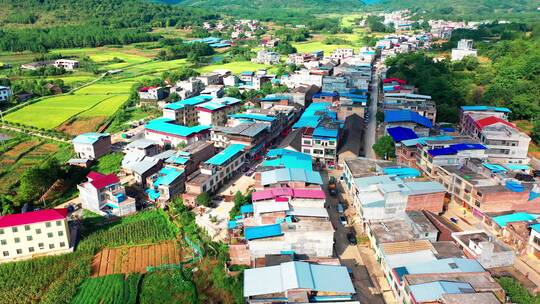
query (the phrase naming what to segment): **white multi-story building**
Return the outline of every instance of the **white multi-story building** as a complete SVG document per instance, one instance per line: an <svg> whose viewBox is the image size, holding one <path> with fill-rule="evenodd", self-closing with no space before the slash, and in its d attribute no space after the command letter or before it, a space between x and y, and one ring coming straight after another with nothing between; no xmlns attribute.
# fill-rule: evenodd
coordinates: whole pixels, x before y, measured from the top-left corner
<svg viewBox="0 0 540 304"><path fill-rule="evenodd" d="M253 62L261 64L276 64L280 62L280 55L277 53L272 51L268 51L263 49L264 50L260 50L257 54L257 57L252 59Z"/></svg>
<svg viewBox="0 0 540 304"><path fill-rule="evenodd" d="M53 65L58 68L63 68L66 70L73 70L79 68L79 61L75 60L65 59L57 59L59 60L55 60Z"/></svg>
<svg viewBox="0 0 540 304"><path fill-rule="evenodd" d="M354 49L350 48L338 48L331 53L329 57L333 59L343 59L351 57L354 55Z"/></svg>
<svg viewBox="0 0 540 304"><path fill-rule="evenodd" d="M68 209L49 209L18 214L7 215L0 217L0 262L8 262L17 260L49 255L61 254L71 252L73 248L70 243L70 231L67 219Z"/></svg>
<svg viewBox="0 0 540 304"><path fill-rule="evenodd" d="M473 40L472 40L463 39L458 42L458 44L457 48L452 49L451 60L454 61L458 61L463 59L464 57L469 56L477 57L477 50L473 48Z"/></svg>
<svg viewBox="0 0 540 304"><path fill-rule="evenodd" d="M12 91L11 91L10 87L4 86L0 86L0 101L7 101L12 95Z"/></svg>
<svg viewBox="0 0 540 304"><path fill-rule="evenodd" d="M134 199L126 195L125 188L121 185L118 177L114 174L105 175L97 172L90 172L87 177L87 181L77 186L79 193L79 198L83 208L90 210L97 213L109 213L121 216L127 215L136 212L136 207Z"/></svg>

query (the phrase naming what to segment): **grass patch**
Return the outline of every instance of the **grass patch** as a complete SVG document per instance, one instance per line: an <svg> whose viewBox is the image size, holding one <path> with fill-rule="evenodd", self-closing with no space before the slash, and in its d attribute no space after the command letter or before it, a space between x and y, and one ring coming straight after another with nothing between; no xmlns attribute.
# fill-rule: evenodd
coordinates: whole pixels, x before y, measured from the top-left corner
<svg viewBox="0 0 540 304"><path fill-rule="evenodd" d="M102 101L98 106L91 108L91 109L80 114L79 117L107 116L108 116L115 112L119 108L128 100L129 96L127 95L116 95Z"/></svg>
<svg viewBox="0 0 540 304"><path fill-rule="evenodd" d="M122 160L124 156L124 154L120 152L116 152L105 155L98 160L97 164L93 166L92 170L105 174L116 173L120 171L121 163Z"/></svg>

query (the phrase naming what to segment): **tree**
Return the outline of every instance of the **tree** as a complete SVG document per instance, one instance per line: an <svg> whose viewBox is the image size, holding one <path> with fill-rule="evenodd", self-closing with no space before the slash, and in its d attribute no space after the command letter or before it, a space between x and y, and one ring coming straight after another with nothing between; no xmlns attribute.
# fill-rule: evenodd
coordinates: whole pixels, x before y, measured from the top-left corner
<svg viewBox="0 0 540 304"><path fill-rule="evenodd" d="M533 128L531 132L531 136L532 140L536 142L536 143L540 143L540 120L536 120L534 123Z"/></svg>
<svg viewBox="0 0 540 304"><path fill-rule="evenodd" d="M209 194L205 192L199 194L196 199L197 204L202 206L209 207L211 202L211 198Z"/></svg>
<svg viewBox="0 0 540 304"><path fill-rule="evenodd" d="M297 51L297 49L289 43L287 42L281 42L275 47L275 51L280 54L282 55L286 55L290 54L298 52Z"/></svg>
<svg viewBox="0 0 540 304"><path fill-rule="evenodd" d="M386 159L391 158L395 158L395 149L394 142L391 136L387 135L381 137L372 147L374 151L378 157Z"/></svg>
<svg viewBox="0 0 540 304"><path fill-rule="evenodd" d="M238 87L229 87L225 89L225 94L226 96L240 99L242 96L242 95Z"/></svg>
<svg viewBox="0 0 540 304"><path fill-rule="evenodd" d="M384 112L380 111L379 110L376 114L376 121L380 123L384 122L385 117Z"/></svg>

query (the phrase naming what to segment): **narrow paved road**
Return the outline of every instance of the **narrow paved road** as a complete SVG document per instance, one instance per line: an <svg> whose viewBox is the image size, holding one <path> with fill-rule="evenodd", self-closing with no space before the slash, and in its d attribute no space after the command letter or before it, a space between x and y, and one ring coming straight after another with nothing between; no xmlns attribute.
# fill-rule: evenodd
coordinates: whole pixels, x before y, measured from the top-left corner
<svg viewBox="0 0 540 304"><path fill-rule="evenodd" d="M346 234L354 230L350 227L346 227L341 224L337 210L337 204L343 198L339 192L337 197L330 196L325 186L324 190L327 196L328 210L332 224L335 229L334 237L335 241L334 248L336 256L340 258L341 264L353 270L353 283L357 293L357 299L360 303L381 304L385 303L378 287L375 286L362 257L358 247L349 243ZM322 171L321 174L323 178L324 185L328 185L328 171Z"/></svg>
<svg viewBox="0 0 540 304"><path fill-rule="evenodd" d="M372 147L375 142L377 125L376 120L377 106L379 93L378 86L379 71L377 67L377 69L372 75L371 83L370 88L370 93L371 97L370 104L368 108L369 117L369 121L366 127L364 138L364 145L365 157L370 158L375 158L375 154L373 151ZM374 66L377 66L379 59L374 63Z"/></svg>

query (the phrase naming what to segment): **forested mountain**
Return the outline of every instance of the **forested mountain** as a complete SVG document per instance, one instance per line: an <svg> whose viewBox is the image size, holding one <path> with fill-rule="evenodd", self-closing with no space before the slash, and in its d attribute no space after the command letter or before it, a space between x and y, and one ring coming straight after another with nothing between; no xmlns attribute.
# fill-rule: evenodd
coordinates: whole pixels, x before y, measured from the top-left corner
<svg viewBox="0 0 540 304"><path fill-rule="evenodd" d="M365 0L371 2L369 9L376 10L397 10L408 9L415 12L423 12L426 17L437 19L455 19L459 20L464 19L469 20L492 19L507 19L514 20L518 17L520 21L530 20L532 21L540 19L540 14L537 10L540 4L537 0L476 0L472 1L468 0L377 0Z"/></svg>
<svg viewBox="0 0 540 304"><path fill-rule="evenodd" d="M42 52L52 48L87 47L101 46L107 44L123 44L158 40L157 36L149 33L152 27L160 27L169 26L184 27L200 25L206 20L216 19L217 15L195 8L168 5L141 0L0 0L0 6L4 10L0 16L0 50L9 51L28 51Z"/></svg>

